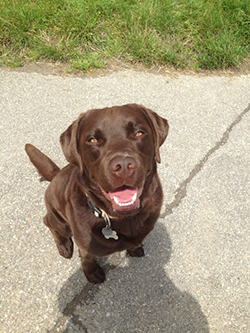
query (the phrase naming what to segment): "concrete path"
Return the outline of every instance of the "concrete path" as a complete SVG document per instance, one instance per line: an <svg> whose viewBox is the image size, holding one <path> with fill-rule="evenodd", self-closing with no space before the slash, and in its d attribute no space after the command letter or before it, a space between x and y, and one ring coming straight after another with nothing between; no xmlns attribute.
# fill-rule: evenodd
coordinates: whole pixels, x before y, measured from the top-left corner
<svg viewBox="0 0 250 333"><path fill-rule="evenodd" d="M1 305L0 332L78 332L101 333L120 332L215 333L250 333L250 90L250 75L234 77L220 76L191 76L179 75L175 77L136 72L131 70L113 73L100 77L75 78L11 72L0 70L1 147L1 171L0 175L1 211L0 269L1 273ZM38 182L39 178L24 152L25 142L31 142L63 167L66 163L59 145L59 136L80 113L90 108L118 105L132 102L141 103L166 117L170 124L170 135L161 150L162 164L158 166L165 193L164 207L157 226L144 243L146 255L143 259L127 258L124 252L101 261L107 272L107 281L101 286L89 284L82 273L76 250L72 260L68 261L59 256L49 230L41 223L45 210L43 197L47 184Z"/></svg>

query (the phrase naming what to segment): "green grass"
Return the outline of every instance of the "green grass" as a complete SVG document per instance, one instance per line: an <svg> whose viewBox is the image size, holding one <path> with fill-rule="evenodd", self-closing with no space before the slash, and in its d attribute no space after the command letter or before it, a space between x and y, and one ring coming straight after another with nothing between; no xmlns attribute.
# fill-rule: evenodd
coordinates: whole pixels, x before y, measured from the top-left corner
<svg viewBox="0 0 250 333"><path fill-rule="evenodd" d="M117 58L125 61L142 63L147 66L156 65L164 65L179 68L206 69L224 69L239 66L245 59L249 58L250 48L250 0L78 0L0 0L0 65L19 66L28 61L58 61L64 63L70 63L72 67L83 70L87 70L93 67L104 67L110 59Z"/></svg>

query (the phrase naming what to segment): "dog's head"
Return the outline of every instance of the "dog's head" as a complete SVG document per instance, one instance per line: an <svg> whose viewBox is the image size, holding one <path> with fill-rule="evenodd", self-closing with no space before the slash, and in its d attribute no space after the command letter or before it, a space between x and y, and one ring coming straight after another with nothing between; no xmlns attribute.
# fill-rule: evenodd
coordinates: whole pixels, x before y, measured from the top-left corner
<svg viewBox="0 0 250 333"><path fill-rule="evenodd" d="M155 166L155 161L160 162L160 156L159 149L167 137L169 127L167 121L151 110L136 104L127 105L101 109L94 109L80 115L78 119L61 135L60 140L61 145L66 158L70 163L79 167L81 173L84 173L89 180L98 186L103 196L111 203L113 208L118 214L131 213L136 211L140 205L140 196L142 195L145 182L148 176L152 173Z"/></svg>

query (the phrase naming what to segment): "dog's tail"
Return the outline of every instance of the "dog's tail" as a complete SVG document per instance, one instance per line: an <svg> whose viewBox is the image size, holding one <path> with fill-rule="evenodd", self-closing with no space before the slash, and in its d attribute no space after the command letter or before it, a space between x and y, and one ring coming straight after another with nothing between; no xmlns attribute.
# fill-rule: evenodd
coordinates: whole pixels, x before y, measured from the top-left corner
<svg viewBox="0 0 250 333"><path fill-rule="evenodd" d="M36 168L41 176L41 181L45 180L50 181L51 181L60 170L60 169L50 158L45 155L39 150L37 148L30 144L26 144L25 146L25 150L30 159L32 163Z"/></svg>

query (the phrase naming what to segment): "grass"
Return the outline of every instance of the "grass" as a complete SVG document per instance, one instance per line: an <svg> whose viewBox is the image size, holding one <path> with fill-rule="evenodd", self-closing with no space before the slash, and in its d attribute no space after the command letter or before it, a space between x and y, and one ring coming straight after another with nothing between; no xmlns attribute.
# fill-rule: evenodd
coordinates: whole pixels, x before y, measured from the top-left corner
<svg viewBox="0 0 250 333"><path fill-rule="evenodd" d="M104 67L111 58L118 58L124 61L143 63L147 66L156 65L164 65L179 68L206 69L225 69L240 66L245 59L249 59L250 47L250 5L249 0L53 0L1 0L0 7L0 65L19 66L29 61L58 61L64 63L70 63L72 67L82 70L87 70L93 67Z"/></svg>

